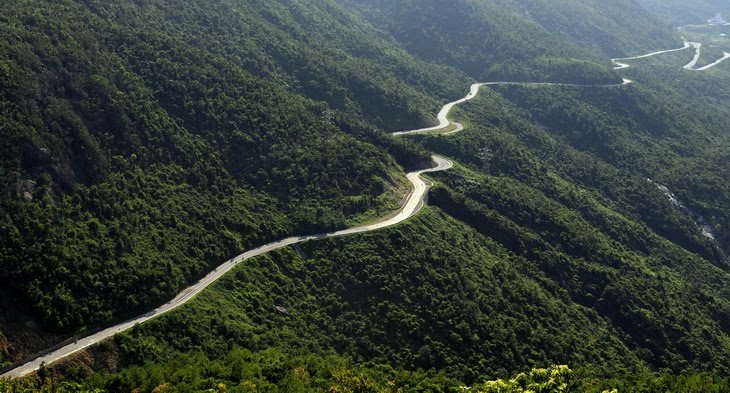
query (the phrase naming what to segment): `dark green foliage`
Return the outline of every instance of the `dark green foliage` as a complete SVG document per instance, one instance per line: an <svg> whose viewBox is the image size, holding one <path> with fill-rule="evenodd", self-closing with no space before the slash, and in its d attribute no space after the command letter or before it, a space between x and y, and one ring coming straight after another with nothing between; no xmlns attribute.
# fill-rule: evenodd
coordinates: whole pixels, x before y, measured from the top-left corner
<svg viewBox="0 0 730 393"><path fill-rule="evenodd" d="M618 84L622 82L617 73L610 71L607 67L589 61L572 59L540 57L524 62L507 62L494 66L490 71L489 80L510 81L543 82L563 83L585 85L604 85Z"/></svg>
<svg viewBox="0 0 730 393"><path fill-rule="evenodd" d="M541 89L514 87L500 88L500 92L513 103L526 109L533 120L577 150L588 153L617 168L631 174L635 179L630 192L635 193L642 188L650 188L647 178L666 186L687 203L697 216L711 217L713 228L727 228L730 217L726 201L730 201L730 191L722 181L727 175L726 166L714 164L719 158L715 148L708 149L704 141L712 140L718 150L725 150L730 144L727 134L723 132L722 114L701 110L651 93L644 89L631 87L621 88L591 89ZM636 205L640 202L635 198L626 207L634 214L639 214L650 227L671 240L718 263L724 264L722 255L717 252L716 245L697 236L697 231L691 235L681 234L676 229L661 223L669 214L659 212L656 207ZM727 252L730 248L726 232L721 229L716 234L719 246ZM614 180L600 186L605 194L616 194L615 189L618 182ZM587 186L596 187L595 175L581 181ZM701 118L696 116L697 112L707 115Z"/></svg>
<svg viewBox="0 0 730 393"><path fill-rule="evenodd" d="M487 3L495 3L539 24L546 29L582 46L595 49L609 57L616 57L642 53L655 49L661 49L679 44L679 37L672 29L653 18L633 0L614 0L610 2L599 0L583 0L579 1L567 0L495 0Z"/></svg>
<svg viewBox="0 0 730 393"><path fill-rule="evenodd" d="M607 371L640 371L646 366L621 341L622 336L594 312L571 301L569 295L525 259L512 255L496 243L436 211L428 209L416 219L394 229L344 239L307 243L296 250L279 251L246 264L182 310L143 326L118 340L125 358L135 362L164 359L174 351L202 350L213 356L221 356L233 345L260 350L273 346L287 347L289 353L326 353L332 350L352 355L358 361L377 361L408 369L442 370L451 376L469 381L477 380L481 376L507 376L511 370L557 362L596 366ZM276 306L285 307L286 313L277 312Z"/></svg>
<svg viewBox="0 0 730 393"><path fill-rule="evenodd" d="M428 123L440 100L459 96L470 81L464 74L446 66L429 66L408 54L396 39L388 37L342 5L327 1L284 2L196 1L186 3L133 1L108 2L63 0L39 6L27 0L8 5L1 18L0 90L3 137L0 147L0 178L4 191L0 228L5 242L0 250L1 277L26 298L48 325L71 330L107 321L143 309L167 297L223 259L250 246L284 235L341 227L363 213L382 210L382 194L399 183L395 163L386 153L410 168L428 165L427 152L413 144L383 136L371 126L400 129ZM549 79L601 83L615 80L616 75L589 61L544 57L522 70L510 70L506 77L517 79ZM563 46L555 36L528 40L526 32L523 41L542 48ZM586 57L578 48L554 52ZM484 12L474 26L486 29ZM516 62L523 54L514 50L515 57L504 62Z"/></svg>
<svg viewBox="0 0 730 393"><path fill-rule="evenodd" d="M79 383L55 381L51 378L20 381L0 381L0 392L98 393L105 392L270 392L396 393L401 392L462 392L468 388L463 383L432 372L409 372L374 363L354 363L348 359L333 355L325 356L289 356L277 349L256 352L235 348L220 359L211 359L200 353L178 356L164 363L149 362L114 374L96 374ZM657 375L644 374L633 378L609 379L595 377L582 370L574 371L566 366L552 366L546 369L536 368L504 380L493 380L475 384L468 391L487 393L524 393L528 392L559 393L570 392L601 393L609 392L640 393L666 392L671 393L722 393L730 388L729 379L700 373L688 373L677 376L669 374Z"/></svg>
<svg viewBox="0 0 730 393"><path fill-rule="evenodd" d="M727 258L715 242L702 235L693 218L675 209L656 185L647 181L645 176L651 176L673 186L689 179L663 177L678 170L688 171L686 162L703 162L704 154L687 155L651 154L650 150L671 151L667 146L680 146L673 139L680 139L683 150L705 150L688 132L706 134L710 128L677 117L683 110L656 112L648 110L642 115L608 117L600 111L618 108L613 94L635 102L634 111L662 101L629 88L604 88L591 94L587 88L546 87L499 88L508 98L535 99L545 95L553 97L528 106L533 112L532 119L551 128L537 127L519 118L524 113L488 90L481 97L464 107L471 130L452 138L432 137L424 138L424 144L457 159L474 170L453 171L435 175L449 187L433 190L430 201L450 214L496 240L509 250L532 261L577 302L593 309L630 337L628 344L652 365L680 371L690 365L726 370L722 360L730 354L726 341L730 308L728 301ZM603 143L587 143L583 146L598 150L587 155L561 143L586 131L588 123L636 119L632 126L612 126L615 134ZM605 160L596 158L612 145L639 153L632 158ZM576 131L559 134L560 126L552 125L549 119L562 121L569 116L575 120L565 123ZM704 167L705 180L723 174L723 166ZM642 132L655 133L637 145L634 141ZM562 100L574 95L584 97L563 106ZM597 106L592 114L580 113L589 103ZM673 130L673 124L690 123L681 130ZM657 122L667 122L668 128L653 127ZM716 233L722 246L727 235ZM593 128L600 132L612 127L603 125ZM711 337L714 343L700 343ZM647 159L645 165L632 166ZM620 131L627 127L634 132Z"/></svg>
<svg viewBox="0 0 730 393"><path fill-rule="evenodd" d="M21 295L49 327L74 331L150 309L233 254L281 237L341 227L382 213L403 188L402 170L429 166L429 149L457 160L457 169L436 176L430 207L414 220L380 232L304 244L249 261L184 307L117 338L124 372L91 378L92 386L111 390L152 389L206 390L252 382L272 390L323 390L340 383L343 391L448 389L456 383L434 372L471 383L556 364L570 364L616 380L595 379L597 386L645 389L723 389L727 382L710 375L624 377L661 369L728 373L730 206L728 155L726 69L719 67L702 76L679 70L689 51L668 55L664 67L654 57L618 74L603 55L633 54L656 48L678 46L677 36L628 2L570 1L373 1L295 0L135 1L59 0L42 4L25 0L6 5L0 18L0 278L8 291ZM453 112L468 128L460 135L395 139L382 132L430 124L440 104L462 96L471 82L492 79L583 84L592 86L505 86L483 89L481 96ZM667 185L689 208L674 207L658 185ZM703 235L696 222L705 218L716 239ZM613 87L624 74L639 81L636 85Z"/></svg>
<svg viewBox="0 0 730 393"><path fill-rule="evenodd" d="M474 2L466 0L447 2L437 0L417 1L413 0L399 1L387 1L376 0L351 2L353 7L362 9L364 16L377 25L382 26L401 42L412 53L430 62L450 64L480 80L489 80L489 71L492 67L505 61L516 63L541 56L558 57L572 57L587 56L579 49L566 43L546 30L519 17L501 8L485 2ZM460 21L451 24L447 21Z"/></svg>
<svg viewBox="0 0 730 393"><path fill-rule="evenodd" d="M406 67L408 76L425 81L441 79L421 74L431 72L405 54L376 61L356 57L357 48L320 48L316 43L301 47L290 40L277 41L292 48L328 50L361 66L332 62L317 76L352 80L343 74L345 69L365 71L362 82L374 88L373 97L349 87L338 90L357 92L352 98L371 106L366 110L355 104L333 110L329 105L303 97L317 94L288 86L303 77L292 74L301 67L281 58L283 66L265 80L251 73L265 71L233 60L273 41L271 34L248 43L225 41L197 17L228 18L241 28L246 22L232 17L224 7L214 11L201 3L180 9L159 4L59 1L36 8L33 2L17 2L4 8L0 33L3 37L0 59L0 117L3 121L2 170L0 276L15 291L26 297L47 324L68 330L104 322L142 310L166 298L217 263L245 249L285 235L342 227L356 216L381 207L380 197L388 187L397 186L396 166L387 151L407 165L420 165L429 155L412 145L384 137L362 121L384 108L377 102L407 102L411 99L372 99L402 89L421 97L418 111L435 107L435 101L412 88L399 89L389 68ZM302 58L330 59L332 54L291 53ZM245 6L263 13L272 3ZM462 87L467 81L456 76L450 85ZM397 50L389 42L381 40L374 44ZM434 89L450 95L448 84ZM425 121L425 115L417 114L410 122ZM157 16L168 22L150 23ZM321 83L334 87L333 79ZM407 110L394 108L398 116ZM329 100L342 104L341 97ZM378 74L378 80L365 77Z"/></svg>
<svg viewBox="0 0 730 393"><path fill-rule="evenodd" d="M576 58L600 62L601 56L618 57L670 46L679 46L681 41L676 33L664 26L630 0L609 3L597 0L575 2L562 0L538 1L525 0L515 1L489 1L460 0L448 2L437 0L395 0L348 1L361 10L363 15L377 25L381 26L402 42L409 51L429 61L452 65L480 80L494 80L495 76L504 75L503 66L508 65L522 69L540 70L541 64L525 64L536 58ZM581 48L568 41L581 43L585 47Z"/></svg>

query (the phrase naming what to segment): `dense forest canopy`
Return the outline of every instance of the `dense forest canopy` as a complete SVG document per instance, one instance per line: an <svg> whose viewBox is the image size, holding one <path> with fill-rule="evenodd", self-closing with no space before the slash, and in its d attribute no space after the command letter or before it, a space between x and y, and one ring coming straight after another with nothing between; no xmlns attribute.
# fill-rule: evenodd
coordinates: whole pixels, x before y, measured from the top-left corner
<svg viewBox="0 0 730 393"><path fill-rule="evenodd" d="M274 240L372 222L397 210L410 185L404 172L430 166L432 152L454 160L454 169L433 175L428 208L394 228L348 237L308 242L247 261L184 306L23 382L14 388L53 389L62 378L66 391L250 391L253 385L264 391L451 391L470 385L473 391L521 391L556 379L583 391L721 391L726 388L730 353L730 160L729 105L730 61L700 73L682 69L694 54L691 49L631 61L632 67L616 71L609 59L682 46L681 33L659 21L669 15L647 1L484 0L366 1L336 0L61 0L41 3L23 0L4 5L0 26L0 364L5 367L47 347L156 307L233 255ZM472 83L494 81L558 83L484 86L477 97L453 110L450 117L466 126L459 134L395 138L389 132L433 125L442 104L463 97ZM693 31L691 38L707 43L698 65L710 64L723 54L720 31ZM682 10L704 10L700 2L685 2Z"/></svg>

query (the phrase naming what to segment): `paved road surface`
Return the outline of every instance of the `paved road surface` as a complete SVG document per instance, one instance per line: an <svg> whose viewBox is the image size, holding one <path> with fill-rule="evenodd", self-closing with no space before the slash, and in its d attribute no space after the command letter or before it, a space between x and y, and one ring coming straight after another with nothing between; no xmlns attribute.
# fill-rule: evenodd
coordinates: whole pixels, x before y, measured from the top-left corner
<svg viewBox="0 0 730 393"><path fill-rule="evenodd" d="M675 52L687 49L691 47L690 43L685 42L683 47L680 48L658 51L642 55L632 57L620 58L612 59L612 62L616 65L613 69L618 70L623 69L631 67L631 64L622 63L622 61L635 60L651 57L662 54L668 53Z"/></svg>
<svg viewBox="0 0 730 393"><path fill-rule="evenodd" d="M705 71L714 67L729 59L730 59L730 53L725 52L723 57L712 63L702 67L696 67L697 64L701 56L702 43L685 41L683 47L679 48L654 52L643 55L631 57L611 59L614 64L614 70L619 70L631 67L631 65L623 62L625 61L641 59L663 54L680 51L690 48L695 48L695 53L693 59L682 68L693 71Z"/></svg>
<svg viewBox="0 0 730 393"><path fill-rule="evenodd" d="M695 48L695 54L692 60L684 66L682 67L685 69L690 70L694 70L696 65L699 60L701 55L701 51L702 43L690 42L685 43L688 44Z"/></svg>
<svg viewBox="0 0 730 393"><path fill-rule="evenodd" d="M712 63L705 66L694 69L692 70L699 71L704 71L714 67L727 60L730 59L730 53L726 52L725 51L723 57Z"/></svg>
<svg viewBox="0 0 730 393"><path fill-rule="evenodd" d="M458 133L464 129L463 124L456 122L452 122L448 120L448 115L454 106L468 101L476 97L479 91L482 86L509 85L532 86L559 86L582 87L609 87L626 85L634 82L624 78L622 84L587 85L564 83L538 82L511 82L507 81L478 83L471 85L469 93L463 98L445 105L438 114L437 119L439 123L435 126L412 130L395 132L391 135L398 136L442 132L446 135Z"/></svg>
<svg viewBox="0 0 730 393"><path fill-rule="evenodd" d="M463 125L456 122L451 123L448 119L448 115L454 106L473 99L479 93L480 86L485 85L484 83L478 83L472 85L468 94L463 98L445 105L438 114L437 117L439 124L435 126L413 130L403 131L393 133L392 135L397 136L408 135L441 131L453 126L456 128L448 133L455 133L463 130Z"/></svg>

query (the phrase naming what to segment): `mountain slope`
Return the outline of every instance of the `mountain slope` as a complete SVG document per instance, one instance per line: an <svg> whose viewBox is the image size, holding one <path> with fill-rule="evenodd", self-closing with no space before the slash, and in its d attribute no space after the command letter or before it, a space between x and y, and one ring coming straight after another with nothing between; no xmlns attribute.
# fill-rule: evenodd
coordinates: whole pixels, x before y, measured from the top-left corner
<svg viewBox="0 0 730 393"><path fill-rule="evenodd" d="M570 2L556 0L548 2L516 1L482 1L460 0L448 3L436 0L420 1L401 0L397 1L368 0L348 3L352 8L359 9L366 18L390 33L401 42L409 51L430 62L451 64L480 80L496 80L505 75L505 68L541 68L543 59L566 58L602 63L601 56L613 57L676 45L681 42L677 34L662 25L653 17L630 0L622 1L621 5L596 1ZM438 23L438 21L460 21L456 23Z"/></svg>
<svg viewBox="0 0 730 393"><path fill-rule="evenodd" d="M677 34L639 6L634 0L621 0L609 2L597 0L570 1L560 0L539 1L533 0L497 0L493 2L501 7L509 9L542 26L549 31L581 46L591 48L609 57L619 57L631 54L644 53L650 50L670 47L680 42ZM476 4L488 3L475 1Z"/></svg>
<svg viewBox="0 0 730 393"><path fill-rule="evenodd" d="M730 202L723 162L730 140L725 129L726 99L711 82L724 80L721 66L705 77L660 67L615 72L604 53L674 47L677 38L628 1L620 8L587 0L568 10L565 2L406 2L303 0L130 1L61 0L40 6L30 1L13 2L0 17L0 78L1 158L0 275L13 302L2 301L4 315L31 309L34 319L1 326L1 356L16 359L42 347L17 325L40 326L38 336L68 335L151 309L231 255L278 238L351 225L394 211L405 192L403 170L430 165L429 150L454 158L462 165L437 177L429 208L413 221L385 231L282 250L240 267L189 305L101 346L122 367L171 362L192 351L220 359L239 345L259 351L284 346L287 356L344 356L407 370L428 369L471 382L566 361L593 374L616 376L662 370L680 373L687 368L725 376L730 352L728 253ZM570 82L573 86L511 85L483 89L479 97L452 113L467 128L460 134L397 140L382 132L433 124L434 114L443 103L463 96L472 82L485 78ZM700 213L714 236L709 238L694 211ZM638 82L620 86L624 74Z"/></svg>
<svg viewBox="0 0 730 393"><path fill-rule="evenodd" d="M221 356L232 344L260 350L271 345L285 347L294 353L346 353L362 361L384 362L401 368L446 370L448 375L468 382L508 374L510 370L563 362L599 370L610 375L668 368L678 372L689 367L726 374L724 360L730 353L728 334L730 312L727 259L690 219L675 209L665 195L641 173L565 144L556 126L536 127L515 104L510 104L501 94L519 103L517 90L528 90L530 97L550 96L554 104L579 94L586 103L600 94L602 106L613 96L653 101L641 91L625 87L606 88L512 87L486 92L462 108L459 120L471 125L462 133L448 137L424 137L422 144L458 159L464 166L437 176L440 182L429 200L434 207L411 222L381 233L308 244L299 248L267 256L239 271L177 314L160 319L118 340L126 358L162 360L177 352L202 351L213 357ZM673 137L656 138L658 147ZM614 137L627 144L632 137ZM274 294L262 288L278 287ZM550 108L542 102L535 108Z"/></svg>
<svg viewBox="0 0 730 393"><path fill-rule="evenodd" d="M205 25L194 23L188 32L177 31L178 7L162 12L157 5L127 2L85 4L64 0L36 10L32 2L18 2L3 13L2 114L5 131L2 149L2 278L35 309L42 322L69 330L106 321L144 308L163 299L234 252L291 233L344 226L348 220L371 209L388 209L384 193L390 189L390 204L398 203L399 171L387 151L400 155L406 165L428 160L417 148L387 139L361 122L375 112L387 120L387 106L408 103L407 99L371 100L387 92L409 91L434 105L436 101L394 79L386 67L416 67L409 75L426 81L451 79L418 76L418 63L406 58L388 66L347 57L362 66L347 66L325 73L317 72L318 77L347 75L347 69L362 71L360 79L344 78L349 83L358 83L363 88L338 89L356 94L361 106L350 99L340 113L284 83L275 83L276 75L296 81L295 65L265 79L200 43ZM243 57L251 48L242 45L237 52L219 51ZM368 79L364 66L372 67L378 79ZM409 110L395 109L399 117ZM409 121L426 121L418 115ZM162 18L155 25L148 18Z"/></svg>
<svg viewBox="0 0 730 393"><path fill-rule="evenodd" d="M470 78L448 66L428 66L407 53L396 41L333 2L186 2L106 2L65 0L37 8L30 2L19 2L8 8L2 18L3 50L3 116L8 132L2 146L3 216L3 276L48 325L73 329L110 320L143 308L170 295L214 263L239 250L288 233L340 227L357 215L387 208L400 182L390 152L404 165L422 164L428 156L412 144L391 141L362 123L392 129L428 123L440 99L460 95ZM612 80L617 77L604 69L598 79ZM83 297L101 287L108 289L80 302ZM213 238L208 231L226 233L223 238ZM552 37L543 46L559 45Z"/></svg>

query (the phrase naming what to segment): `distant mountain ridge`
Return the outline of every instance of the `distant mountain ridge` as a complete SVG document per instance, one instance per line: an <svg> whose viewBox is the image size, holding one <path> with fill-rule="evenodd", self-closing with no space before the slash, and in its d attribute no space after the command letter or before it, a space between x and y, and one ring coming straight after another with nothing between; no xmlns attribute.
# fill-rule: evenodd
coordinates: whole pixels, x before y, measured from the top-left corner
<svg viewBox="0 0 730 393"><path fill-rule="evenodd" d="M730 15L730 6L727 1L723 0L636 0L650 12L655 14L665 22L677 27L690 24L704 24L719 12L725 15Z"/></svg>

